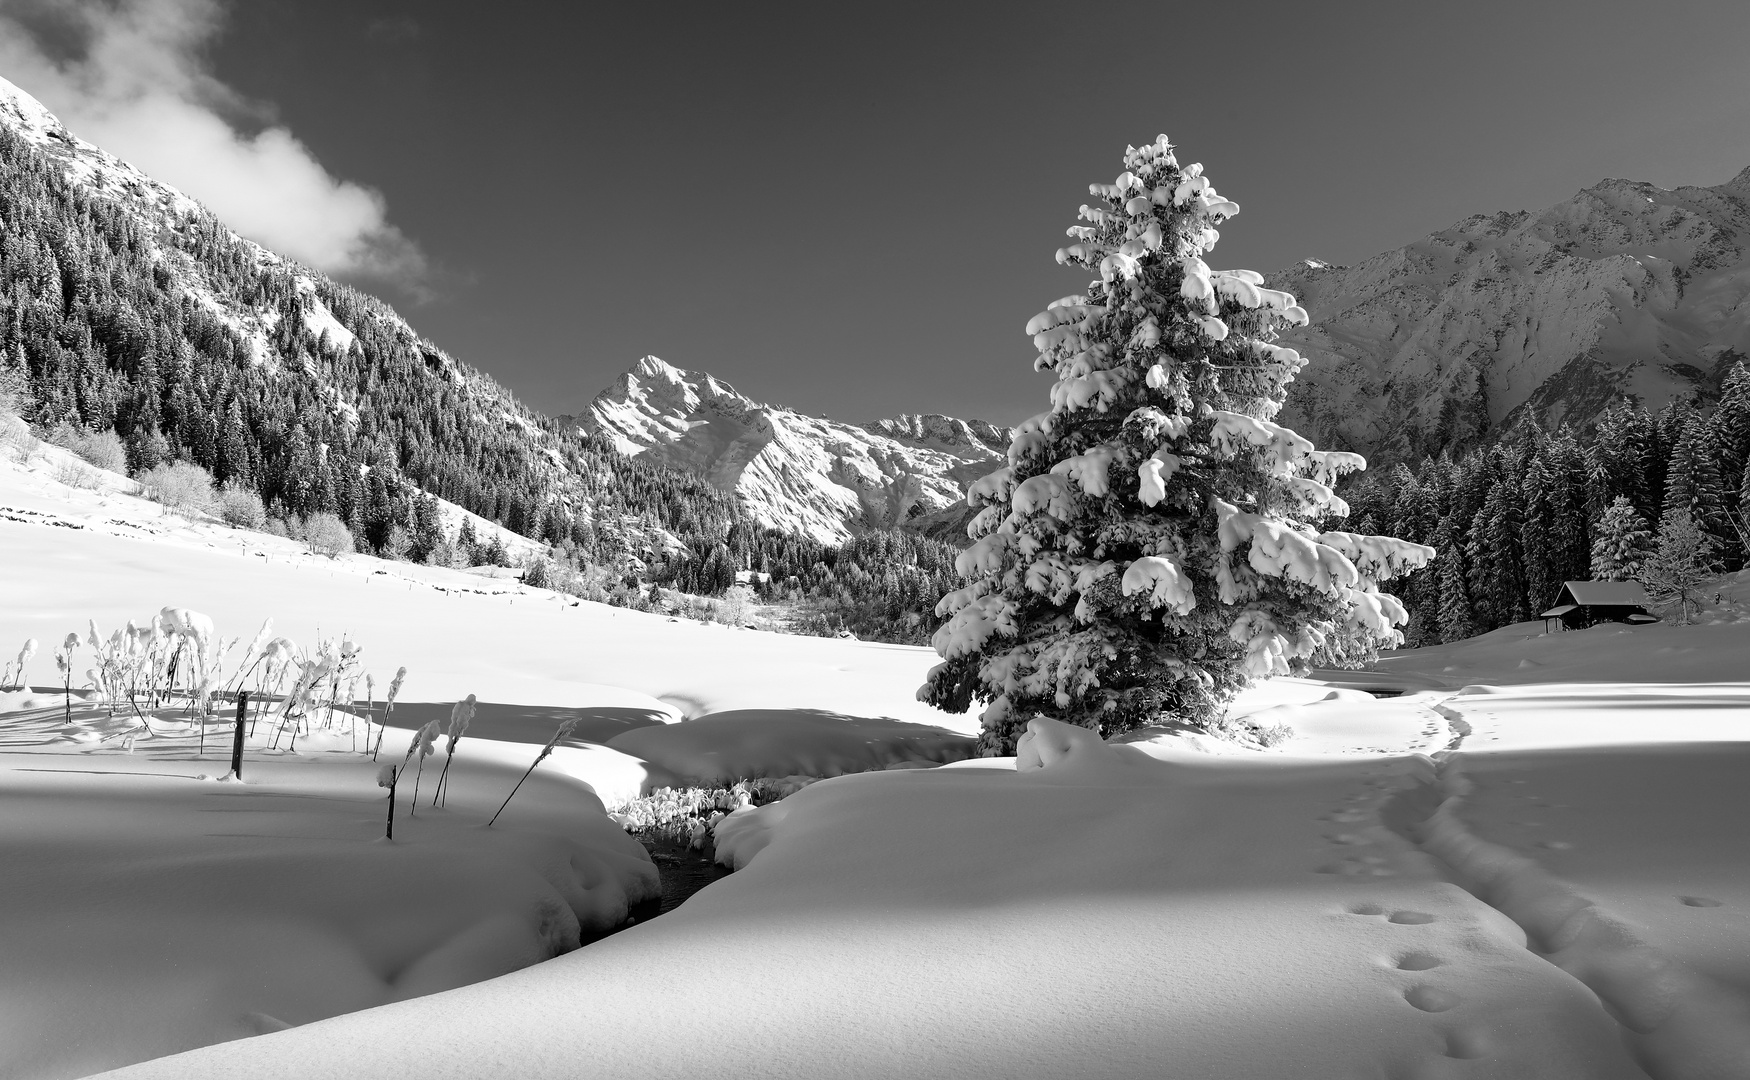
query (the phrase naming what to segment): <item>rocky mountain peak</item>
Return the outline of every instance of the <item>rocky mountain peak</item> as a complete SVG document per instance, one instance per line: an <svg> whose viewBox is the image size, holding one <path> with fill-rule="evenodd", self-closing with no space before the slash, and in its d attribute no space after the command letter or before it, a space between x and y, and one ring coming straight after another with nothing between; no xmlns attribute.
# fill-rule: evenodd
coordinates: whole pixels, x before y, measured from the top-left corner
<svg viewBox="0 0 1750 1080"><path fill-rule="evenodd" d="M775 529L803 533L827 543L842 543L861 525L882 527L912 523L953 511L966 484L994 468L1006 450L1012 433L994 425L935 414L907 415L859 427L752 400L711 375L678 368L649 355L636 362L571 422L587 431L607 437L623 454L646 455L702 476L720 488L735 492L755 519Z"/></svg>
<svg viewBox="0 0 1750 1080"><path fill-rule="evenodd" d="M1546 425L1587 423L1614 400L1628 396L1656 409L1673 398L1711 392L1721 365L1750 352L1750 258L1738 238L1750 234L1749 169L1723 186L1664 189L1639 180L1607 179L1543 210L1482 214L1349 267L1295 265L1273 279L1297 295L1312 321L1283 338L1309 358L1280 417L1316 442L1392 459L1412 458L1482 439L1496 429L1532 419Z"/></svg>

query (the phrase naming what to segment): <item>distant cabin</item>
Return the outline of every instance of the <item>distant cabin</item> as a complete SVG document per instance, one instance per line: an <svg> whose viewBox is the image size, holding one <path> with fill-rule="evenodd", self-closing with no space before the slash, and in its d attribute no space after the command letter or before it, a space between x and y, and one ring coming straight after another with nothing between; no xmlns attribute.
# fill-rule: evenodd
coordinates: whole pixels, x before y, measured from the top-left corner
<svg viewBox="0 0 1750 1080"><path fill-rule="evenodd" d="M1646 610L1648 600L1640 583L1636 581L1589 581L1565 581L1553 607L1540 614L1549 630L1551 621L1559 623L1561 629L1580 629L1604 622L1614 622L1635 624L1661 621Z"/></svg>

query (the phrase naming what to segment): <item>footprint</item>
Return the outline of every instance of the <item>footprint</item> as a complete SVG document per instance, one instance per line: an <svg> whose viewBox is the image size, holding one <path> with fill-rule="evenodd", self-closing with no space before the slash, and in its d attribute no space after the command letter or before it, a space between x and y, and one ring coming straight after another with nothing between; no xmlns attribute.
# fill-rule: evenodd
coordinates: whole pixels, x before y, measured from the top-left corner
<svg viewBox="0 0 1750 1080"><path fill-rule="evenodd" d="M1450 1010L1460 1004L1461 999L1455 993L1426 985L1418 985L1407 990L1404 995L1406 1001L1419 1010L1432 1013Z"/></svg>
<svg viewBox="0 0 1750 1080"><path fill-rule="evenodd" d="M1398 970L1407 971L1424 971L1440 966L1443 962L1438 958L1428 953L1413 952L1405 954L1397 959L1396 966Z"/></svg>
<svg viewBox="0 0 1750 1080"><path fill-rule="evenodd" d="M1461 1059L1475 1059L1487 1056L1493 1050L1493 1041L1486 1030L1481 1028L1463 1028L1446 1034L1446 1057Z"/></svg>
<svg viewBox="0 0 1750 1080"><path fill-rule="evenodd" d="M1365 916L1377 916L1386 914L1385 908L1377 904L1368 902L1363 902L1351 906L1347 911L1351 914Z"/></svg>
<svg viewBox="0 0 1750 1080"><path fill-rule="evenodd" d="M1678 899L1686 906L1698 908L1710 908L1723 906L1722 902L1710 898L1695 896L1679 896Z"/></svg>
<svg viewBox="0 0 1750 1080"><path fill-rule="evenodd" d="M1407 910L1401 910L1392 913L1388 918L1389 922L1402 925L1421 925L1436 922L1435 916L1427 913Z"/></svg>

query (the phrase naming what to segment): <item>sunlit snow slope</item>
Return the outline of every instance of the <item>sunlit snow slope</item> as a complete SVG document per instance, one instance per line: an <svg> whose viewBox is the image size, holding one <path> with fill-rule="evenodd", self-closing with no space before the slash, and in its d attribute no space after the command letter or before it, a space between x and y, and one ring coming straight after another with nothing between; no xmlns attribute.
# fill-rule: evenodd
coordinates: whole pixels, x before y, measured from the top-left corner
<svg viewBox="0 0 1750 1080"><path fill-rule="evenodd" d="M962 501L965 485L997 467L1012 434L993 425L932 414L877 421L861 427L756 402L708 374L685 371L647 355L599 394L576 422L585 429L605 435L625 454L650 454L737 494L756 519L775 529L803 533L832 544L848 539L853 523L888 527L945 510Z"/></svg>

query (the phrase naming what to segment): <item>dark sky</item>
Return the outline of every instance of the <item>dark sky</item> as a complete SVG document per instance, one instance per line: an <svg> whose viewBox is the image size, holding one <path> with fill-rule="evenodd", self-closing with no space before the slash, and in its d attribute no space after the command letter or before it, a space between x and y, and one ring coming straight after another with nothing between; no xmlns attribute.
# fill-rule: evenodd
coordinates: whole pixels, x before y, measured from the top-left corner
<svg viewBox="0 0 1750 1080"><path fill-rule="evenodd" d="M236 4L206 55L217 78L270 108L334 175L381 190L391 219L432 261L433 300L377 283L423 333L549 413L574 411L643 353L718 375L753 397L850 420L926 410L1012 422L1045 406L1046 377L1033 373L1024 322L1047 303L1086 284L1052 259L1090 183L1116 176L1124 146L1166 132L1242 208L1210 262L1270 272L1302 257L1352 262L1481 211L1541 208L1607 176L1717 185L1750 162L1750 2L1718 2L1094 4L630 4L352 0L251 0Z"/></svg>

